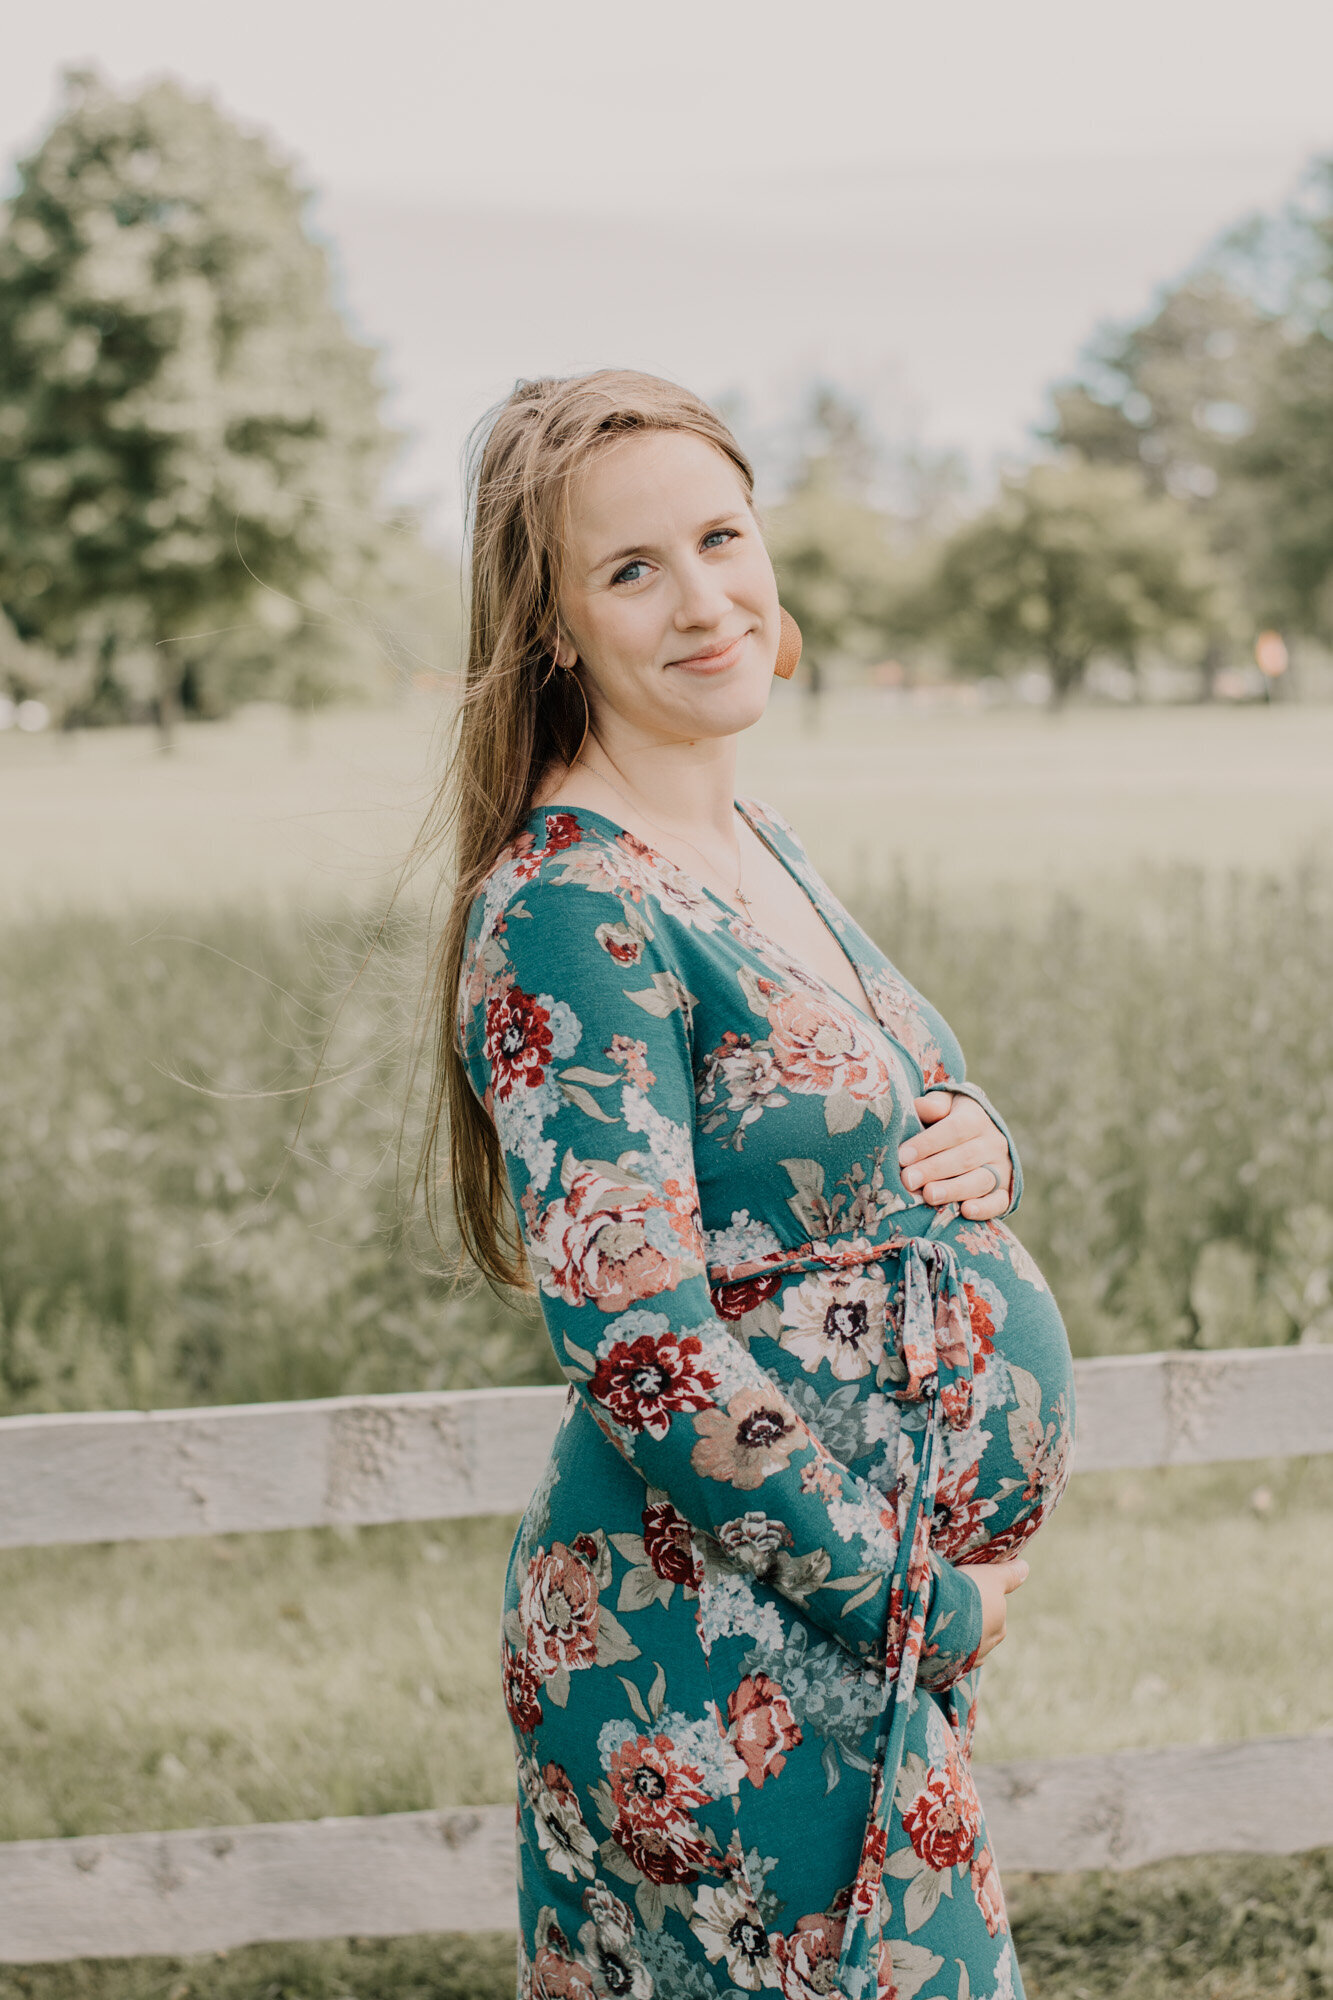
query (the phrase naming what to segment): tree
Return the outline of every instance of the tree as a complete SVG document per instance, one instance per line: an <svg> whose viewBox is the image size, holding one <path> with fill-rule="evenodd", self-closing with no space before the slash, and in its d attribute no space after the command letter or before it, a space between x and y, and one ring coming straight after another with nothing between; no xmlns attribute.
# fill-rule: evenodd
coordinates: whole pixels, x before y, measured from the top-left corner
<svg viewBox="0 0 1333 2000"><path fill-rule="evenodd" d="M940 640L959 668L983 673L1040 659L1050 675L1054 701L1063 701L1099 653L1134 663L1143 646L1187 639L1200 644L1225 613L1219 577L1197 526L1180 502L1149 492L1142 474L1126 466L1095 466L1071 461L1041 464L1006 482L992 507L957 530L944 544L926 581L898 605L897 620L903 631Z"/></svg>
<svg viewBox="0 0 1333 2000"><path fill-rule="evenodd" d="M375 498L392 438L381 423L371 350L351 339L333 303L327 257L305 229L306 194L268 142L168 81L122 96L91 72L70 72L62 111L37 151L22 163L0 241L0 603L24 638L102 660L131 634L156 650L162 725L167 726L215 631L250 619L265 596L320 603L357 587L376 549Z"/></svg>
<svg viewBox="0 0 1333 2000"><path fill-rule="evenodd" d="M802 674L816 703L830 667L841 661L868 663L883 650L893 557L891 520L869 497L880 455L856 407L826 385L814 387L799 424L800 454L784 500L767 514L766 533L784 607L795 617L803 635Z"/></svg>
<svg viewBox="0 0 1333 2000"><path fill-rule="evenodd" d="M1333 643L1333 158L1316 162L1286 219L1292 266L1278 339L1273 340L1254 402L1253 419L1234 451L1238 471L1253 487L1259 547L1258 617Z"/></svg>

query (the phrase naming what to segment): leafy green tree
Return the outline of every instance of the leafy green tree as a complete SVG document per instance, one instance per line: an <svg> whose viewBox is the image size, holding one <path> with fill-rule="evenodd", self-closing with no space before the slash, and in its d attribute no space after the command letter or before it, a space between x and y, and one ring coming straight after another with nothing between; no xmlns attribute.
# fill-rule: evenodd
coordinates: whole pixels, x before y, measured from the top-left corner
<svg viewBox="0 0 1333 2000"><path fill-rule="evenodd" d="M1220 579L1198 527L1181 503L1149 491L1141 474L1128 466L1100 466L1067 462L1041 464L1006 482L995 504L957 530L942 546L926 581L899 602L896 615L900 630L940 641L958 668L981 673L1038 661L1048 670L1057 704L1078 685L1091 659L1105 654L1134 664L1143 646L1185 642L1200 647L1225 612Z"/></svg>
<svg viewBox="0 0 1333 2000"><path fill-rule="evenodd" d="M781 600L802 628L803 642L801 674L815 703L832 667L867 663L883 651L894 555L892 518L870 498L881 455L856 406L826 385L816 385L798 424L800 452L783 501L766 514L766 538L773 558Z"/></svg>
<svg viewBox="0 0 1333 2000"><path fill-rule="evenodd" d="M213 104L164 81L124 96L90 72L70 72L62 111L34 154L21 163L0 239L0 602L23 637L101 660L130 634L156 652L164 727L218 628L242 624L271 592L302 603L357 589L377 550L376 492L392 439L382 425L371 351L351 338L333 302L327 257L305 228L306 194L264 137L241 130Z"/></svg>
<svg viewBox="0 0 1333 2000"><path fill-rule="evenodd" d="M1252 423L1235 448L1236 471L1253 486L1259 547L1258 617L1333 643L1333 158L1316 162L1285 220L1291 267L1279 337L1272 342L1254 402Z"/></svg>

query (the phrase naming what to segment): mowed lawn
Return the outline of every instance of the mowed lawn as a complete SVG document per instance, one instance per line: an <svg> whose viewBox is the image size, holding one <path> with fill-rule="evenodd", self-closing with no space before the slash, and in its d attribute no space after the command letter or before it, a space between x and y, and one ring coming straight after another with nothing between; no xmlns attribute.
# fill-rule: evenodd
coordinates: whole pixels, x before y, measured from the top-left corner
<svg viewBox="0 0 1333 2000"><path fill-rule="evenodd" d="M793 819L820 866L839 887L902 870L916 883L937 884L952 908L1006 889L1070 891L1088 898L1110 890L1138 863L1190 862L1215 868L1280 866L1311 850L1333 848L1333 706L1077 709L1056 717L1023 709L896 711L871 694L829 698L817 720L793 691L779 689L764 721L744 741L740 783ZM109 908L200 903L362 900L382 893L406 851L441 769L447 711L420 694L391 709L333 711L297 721L276 708L253 707L227 723L186 727L166 757L147 729L0 739L0 918L61 906Z"/></svg>

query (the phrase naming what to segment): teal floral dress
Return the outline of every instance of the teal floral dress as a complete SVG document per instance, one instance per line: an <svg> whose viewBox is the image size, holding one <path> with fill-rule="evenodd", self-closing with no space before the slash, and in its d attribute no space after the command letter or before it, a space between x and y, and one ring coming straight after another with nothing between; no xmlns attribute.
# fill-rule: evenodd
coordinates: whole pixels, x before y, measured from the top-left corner
<svg viewBox="0 0 1333 2000"><path fill-rule="evenodd" d="M537 809L498 861L473 909L457 1024L475 1086L496 1126L550 1338L571 1386L564 1421L511 1553L503 1619L502 1678L519 1768L520 1993L524 2000L715 2000L764 1992L795 2000L1006 2000L1022 1995L997 1870L969 1769L982 1613L966 1562L1010 1556L1035 1530L1063 1491L1073 1436L1072 1366L1061 1316L1037 1267L1006 1226L929 1208L900 1184L898 1145L920 1129L912 1100L933 1087L976 1092L952 1032L839 905L781 816L757 802L739 802L747 821L803 887L860 976L874 1019L674 865L603 816L583 809Z"/></svg>

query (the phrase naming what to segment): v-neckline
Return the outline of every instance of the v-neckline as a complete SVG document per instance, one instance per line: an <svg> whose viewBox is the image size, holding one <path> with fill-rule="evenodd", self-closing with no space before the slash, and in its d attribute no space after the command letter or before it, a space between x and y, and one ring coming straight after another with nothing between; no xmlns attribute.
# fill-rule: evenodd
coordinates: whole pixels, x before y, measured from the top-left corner
<svg viewBox="0 0 1333 2000"><path fill-rule="evenodd" d="M887 1031L872 1009L859 964L836 930L825 909L782 852L754 822L741 800L733 798L733 809L790 876L822 922L851 969L867 1005L861 1005L820 974L815 967L774 938L704 882L676 864L671 858L642 840L636 833L596 809L554 801L532 808L528 818L560 813L593 818L631 839L656 863L670 869L772 948L882 1035Z"/></svg>

